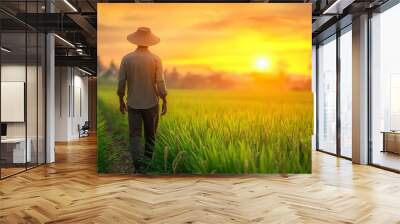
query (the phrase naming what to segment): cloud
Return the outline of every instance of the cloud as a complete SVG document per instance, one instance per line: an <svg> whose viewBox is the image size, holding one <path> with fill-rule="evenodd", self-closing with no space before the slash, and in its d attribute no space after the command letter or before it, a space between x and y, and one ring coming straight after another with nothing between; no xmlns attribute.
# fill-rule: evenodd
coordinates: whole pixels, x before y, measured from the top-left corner
<svg viewBox="0 0 400 224"><path fill-rule="evenodd" d="M203 21L192 25L191 28L194 29L201 29L209 31L217 31L227 29L243 29L252 30L261 34L261 33L282 37L288 36L295 35L299 33L307 33L311 32L311 20L304 22L306 20L303 19L304 15L298 17L299 11L293 15L286 13L262 13L258 14L256 13L245 15L241 14L239 20L237 13L234 12L224 17L214 20Z"/></svg>
<svg viewBox="0 0 400 224"><path fill-rule="evenodd" d="M126 26L110 25L102 23L99 23L98 26L98 32L110 33L111 32L117 32L126 30Z"/></svg>
<svg viewBox="0 0 400 224"><path fill-rule="evenodd" d="M207 21L198 23L193 25L191 28L196 29L217 29L224 28L228 26L233 24L233 22L231 19L227 18L223 18L215 21Z"/></svg>

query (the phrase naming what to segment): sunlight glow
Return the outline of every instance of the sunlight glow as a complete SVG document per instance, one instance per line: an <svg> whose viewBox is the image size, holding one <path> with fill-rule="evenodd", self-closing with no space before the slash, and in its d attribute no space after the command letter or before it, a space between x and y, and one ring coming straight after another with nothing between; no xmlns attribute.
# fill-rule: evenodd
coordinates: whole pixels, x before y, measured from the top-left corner
<svg viewBox="0 0 400 224"><path fill-rule="evenodd" d="M255 64L255 68L258 70L264 71L269 68L270 63L269 62L266 58L257 58Z"/></svg>

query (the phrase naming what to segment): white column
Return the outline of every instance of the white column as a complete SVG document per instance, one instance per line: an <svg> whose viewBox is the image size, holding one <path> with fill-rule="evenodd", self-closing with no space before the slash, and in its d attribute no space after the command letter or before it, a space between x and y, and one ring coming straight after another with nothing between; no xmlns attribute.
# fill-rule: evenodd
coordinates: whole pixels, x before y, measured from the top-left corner
<svg viewBox="0 0 400 224"><path fill-rule="evenodd" d="M55 128L55 43L54 34L50 33L46 35L46 163L51 163L55 162L55 146L54 142ZM54 12L54 6L50 1L46 1L46 12Z"/></svg>
<svg viewBox="0 0 400 224"><path fill-rule="evenodd" d="M353 21L352 26L353 35L352 33L352 71L353 75L352 84L352 93L353 97L352 102L352 159L354 163L361 164L368 164L368 15L364 14L352 20Z"/></svg>
<svg viewBox="0 0 400 224"><path fill-rule="evenodd" d="M46 135L47 146L46 153L47 163L51 163L55 161L55 147L54 143L55 125L55 56L54 47L55 49L54 34L47 34L46 41L47 49L46 55L47 65L47 74L46 81L47 87L46 91L47 97L46 118L47 124L46 128L47 132L46 131L47 137Z"/></svg>

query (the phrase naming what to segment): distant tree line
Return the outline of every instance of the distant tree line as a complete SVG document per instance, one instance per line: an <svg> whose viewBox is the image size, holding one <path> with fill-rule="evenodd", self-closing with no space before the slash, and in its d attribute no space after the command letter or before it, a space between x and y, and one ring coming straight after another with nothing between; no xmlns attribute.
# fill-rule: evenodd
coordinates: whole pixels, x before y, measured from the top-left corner
<svg viewBox="0 0 400 224"><path fill-rule="evenodd" d="M302 91L307 90L311 90L311 76L288 75L285 71L281 69L275 74L258 73L256 72L244 75L236 75L220 72L211 72L208 74L200 74L188 72L184 74L180 73L176 67L164 70L164 75L168 88L179 89L220 89L243 88L255 88L274 89L297 90ZM114 62L111 62L109 66L107 67L101 64L98 59L99 81L108 82L116 82L118 78L118 68Z"/></svg>

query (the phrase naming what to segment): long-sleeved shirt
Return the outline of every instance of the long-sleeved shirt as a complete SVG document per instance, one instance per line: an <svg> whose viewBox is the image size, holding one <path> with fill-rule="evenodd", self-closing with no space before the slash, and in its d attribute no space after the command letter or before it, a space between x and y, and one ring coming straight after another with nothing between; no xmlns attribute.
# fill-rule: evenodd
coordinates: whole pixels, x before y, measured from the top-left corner
<svg viewBox="0 0 400 224"><path fill-rule="evenodd" d="M161 60L158 56L152 53L147 49L141 49L139 48L134 51L124 56L121 62L119 74L118 89L117 94L121 97L125 97L126 87L127 84L127 105L132 108L137 109L146 109L151 108L158 104L159 97L165 97L167 93L166 87L163 74L163 70Z"/></svg>

